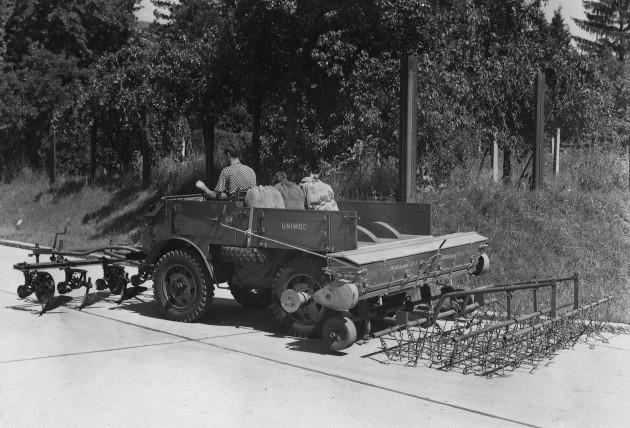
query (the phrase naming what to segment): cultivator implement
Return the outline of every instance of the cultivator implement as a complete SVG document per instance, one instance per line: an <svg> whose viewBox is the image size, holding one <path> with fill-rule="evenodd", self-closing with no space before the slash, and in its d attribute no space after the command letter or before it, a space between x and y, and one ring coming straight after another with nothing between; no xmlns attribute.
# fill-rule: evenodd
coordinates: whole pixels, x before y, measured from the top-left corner
<svg viewBox="0 0 630 428"><path fill-rule="evenodd" d="M398 361L410 366L422 364L443 370L454 370L484 376L489 376L524 367L531 372L542 364L546 364L559 350L573 347L578 340L601 336L613 297L609 296L583 305L579 305L578 280L576 276L483 287L471 290L443 294L431 312L413 311L405 315L417 318L375 333L371 337L380 339L382 354L392 361ZM514 314L514 300L518 299L521 306L526 306L526 293L531 293L530 313ZM443 310L447 301L453 302L452 309ZM567 303L567 289L572 289L572 295Z"/></svg>
<svg viewBox="0 0 630 428"><path fill-rule="evenodd" d="M141 266L137 275L129 276L125 271L123 264L134 266L141 265L133 259L133 254L139 254L139 250L133 247L117 245L112 245L86 250L64 250L62 238L58 240L59 235L65 234L65 229L64 232L56 234L53 247L41 247L37 244L31 245L1 241L0 244L32 250L30 256L35 257L35 263L22 262L14 265L14 269L21 271L24 275L24 284L17 287L17 296L23 299L33 294L41 305L40 315L46 311L55 295L56 290L61 296L75 290L86 288L81 304L76 308L81 309L94 301L89 300L91 290L95 288L99 291L109 290L110 294L121 296L118 303L136 296L148 288L139 286L149 278L148 274ZM101 265L103 270L103 277L98 279L92 285L92 280L87 275L88 271L80 267ZM48 271L54 269L64 270L64 280L58 283L56 287L52 276ZM49 255L50 262L40 262L41 255Z"/></svg>

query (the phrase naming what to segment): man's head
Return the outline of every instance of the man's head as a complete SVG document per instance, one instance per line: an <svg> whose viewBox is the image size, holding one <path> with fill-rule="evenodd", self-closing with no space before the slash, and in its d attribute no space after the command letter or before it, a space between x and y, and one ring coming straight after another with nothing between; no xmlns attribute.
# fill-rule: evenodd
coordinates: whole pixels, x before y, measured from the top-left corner
<svg viewBox="0 0 630 428"><path fill-rule="evenodd" d="M225 147L224 152L227 156L228 154L230 158L234 159L238 159L240 156L240 152L234 145L230 144L229 145Z"/></svg>
<svg viewBox="0 0 630 428"><path fill-rule="evenodd" d="M281 171L280 171L276 173L273 180L273 184L281 183L287 181L287 176L285 172Z"/></svg>

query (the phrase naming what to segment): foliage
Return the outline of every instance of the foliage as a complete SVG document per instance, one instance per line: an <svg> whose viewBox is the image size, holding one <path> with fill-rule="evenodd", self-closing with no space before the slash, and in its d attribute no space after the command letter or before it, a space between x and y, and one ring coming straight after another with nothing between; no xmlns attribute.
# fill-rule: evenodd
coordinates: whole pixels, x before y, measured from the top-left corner
<svg viewBox="0 0 630 428"><path fill-rule="evenodd" d="M2 47L0 96L0 158L4 167L14 165L18 169L23 162L36 167L46 167L47 157L58 117L65 115L64 110L79 97L92 72L92 66L98 58L125 45L134 33L134 20L135 1L129 0L101 1L70 1L25 0L3 3L2 26ZM59 146L74 158L79 151L73 151L77 145L63 143ZM4 173L5 179L10 179L14 171L6 169ZM81 124L75 121L74 126L79 128Z"/></svg>
<svg viewBox="0 0 630 428"><path fill-rule="evenodd" d="M630 28L627 24L630 17L630 3L626 1L614 0L596 0L594 1L582 1L586 16L585 20L574 18L574 22L582 29L587 31L595 36L597 40L591 40L579 37L574 37L580 48L587 52L602 55L613 53L619 61L624 61L629 46L630 38Z"/></svg>
<svg viewBox="0 0 630 428"><path fill-rule="evenodd" d="M539 70L546 76L548 138L561 127L564 144L612 146L624 141L627 135L627 70L613 61L582 55L571 45L567 28L558 9L549 24L542 13L540 0L343 0L254 0L237 2L225 0L152 0L164 12L155 13L159 21L141 29L134 25L134 0L58 1L24 0L4 9L2 16L3 43L0 118L3 164L26 162L44 168L53 130L56 136L60 166L68 173L83 174L95 166L117 175L166 157L181 156L184 146L206 152L212 165L217 132L233 132L251 136L242 145L246 162L252 164L263 183L281 168L294 177L332 164L359 165L357 159L388 159L398 157L399 61L401 55L418 55L418 173L437 184L447 181L451 172L472 158L480 158L496 140L505 154L505 179L511 175L510 160L521 162L530 155L533 137L534 77Z"/></svg>

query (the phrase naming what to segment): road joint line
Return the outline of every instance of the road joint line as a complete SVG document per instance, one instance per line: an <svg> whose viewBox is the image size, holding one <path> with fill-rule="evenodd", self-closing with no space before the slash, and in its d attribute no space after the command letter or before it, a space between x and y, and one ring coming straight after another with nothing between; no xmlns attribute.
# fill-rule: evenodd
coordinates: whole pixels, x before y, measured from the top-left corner
<svg viewBox="0 0 630 428"><path fill-rule="evenodd" d="M32 361L37 360L58 358L65 357L109 352L120 351L143 348L159 346L163 346L181 343L191 342L195 342L195 340L180 340L178 341L166 342L131 346L96 350L77 352L71 353L50 355L46 356L34 357L20 359L0 361L0 364L14 363Z"/></svg>

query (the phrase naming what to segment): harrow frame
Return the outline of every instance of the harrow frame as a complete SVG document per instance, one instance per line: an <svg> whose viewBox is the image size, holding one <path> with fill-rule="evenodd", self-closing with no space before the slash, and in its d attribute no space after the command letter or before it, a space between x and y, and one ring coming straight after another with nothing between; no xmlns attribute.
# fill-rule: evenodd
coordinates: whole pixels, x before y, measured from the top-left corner
<svg viewBox="0 0 630 428"><path fill-rule="evenodd" d="M559 349L572 347L584 334L591 337L600 334L604 329L599 312L613 301L613 295L580 306L578 274L568 277L552 278L486 286L463 291L456 291L443 294L430 312L412 311L408 315L416 318L372 334L370 338L378 338L381 342L381 351L389 360L406 361L406 365L416 366L420 361L426 361L428 366L446 370L461 369L463 373L472 373L483 376L489 376L526 365L530 366L532 371L545 361L553 357ZM512 302L514 291L532 291L533 312L514 316ZM572 284L573 294L570 302L558 302L558 288L567 283ZM550 305L542 310L539 306L539 292L547 288L550 294ZM505 294L506 304L503 310L496 310L500 305L499 298L485 299L487 294ZM464 303L448 311L444 311L445 301L458 299Z"/></svg>

